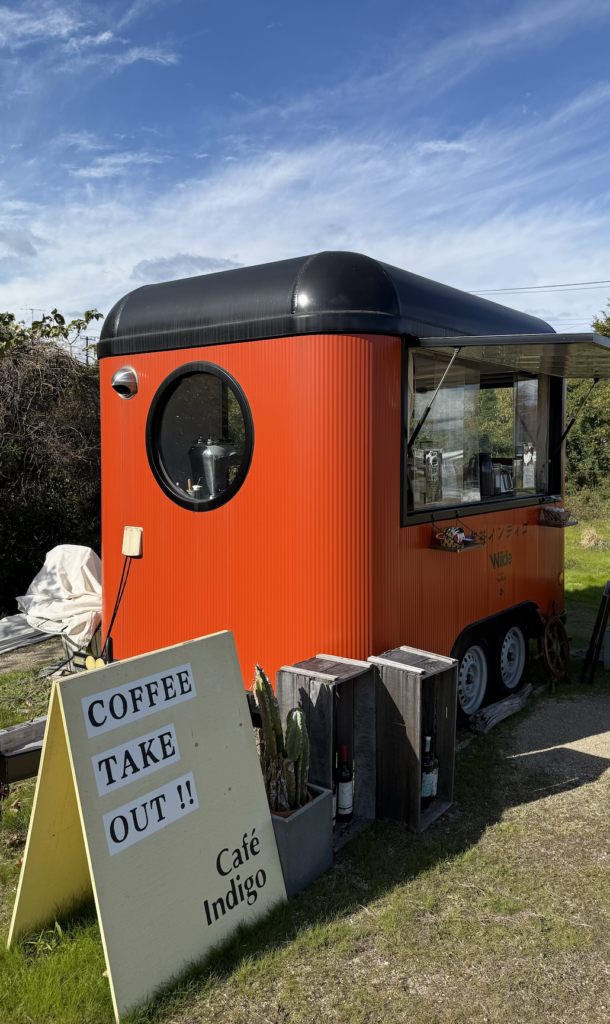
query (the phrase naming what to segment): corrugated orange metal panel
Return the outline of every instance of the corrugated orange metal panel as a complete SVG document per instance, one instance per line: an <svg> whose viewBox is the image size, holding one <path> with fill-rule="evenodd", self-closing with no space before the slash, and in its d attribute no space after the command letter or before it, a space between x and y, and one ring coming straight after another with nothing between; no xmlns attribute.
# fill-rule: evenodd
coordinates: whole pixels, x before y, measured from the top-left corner
<svg viewBox="0 0 610 1024"><path fill-rule="evenodd" d="M370 650L370 372L371 344L367 339L342 336L312 336L140 355L130 359L141 380L137 397L125 402L110 389L110 377L126 361L114 358L102 361L104 623L108 623L122 566L121 539L124 524L144 527L144 557L133 564L122 610L113 630L116 657L126 657L227 627L234 631L245 681L250 680L257 659L273 677L276 669L325 648L340 654L364 657ZM256 431L252 464L243 486L230 503L207 513L194 513L176 506L158 487L147 464L144 429L151 399L164 378L179 365L198 358L220 364L238 380L250 403Z"/></svg>
<svg viewBox="0 0 610 1024"><path fill-rule="evenodd" d="M486 536L486 546L458 555L429 550L433 529L428 524L400 528L401 368L401 343L399 338L376 338L373 348L373 654L404 643L448 655L458 635L467 625L527 600L535 601L545 615L551 613L553 600L563 611L563 587L558 578L563 569L563 530L537 527L538 509L533 507L467 517L462 522Z"/></svg>
<svg viewBox="0 0 610 1024"><path fill-rule="evenodd" d="M405 642L448 654L458 633L469 623L525 599L535 600L546 614L555 598L564 607L558 577L563 565L563 531L536 528L536 508L472 517L471 526L488 531L488 546L457 557L429 551L430 526L400 527L401 354L398 337L317 335L136 355L129 360L139 374L138 396L126 402L110 389L111 374L128 360L108 358L101 363L102 424L104 624L109 621L122 567L121 542L124 524L144 527L143 556L132 567L123 605L113 631L116 657L124 658L228 627L234 632L246 685L258 660L273 678L277 668L323 651L359 659ZM254 422L255 440L251 468L241 489L227 505L202 514L180 508L161 491L148 466L145 443L146 418L153 395L166 376L180 365L198 359L218 363L237 379L249 400ZM494 568L491 556L510 551L511 565Z"/></svg>

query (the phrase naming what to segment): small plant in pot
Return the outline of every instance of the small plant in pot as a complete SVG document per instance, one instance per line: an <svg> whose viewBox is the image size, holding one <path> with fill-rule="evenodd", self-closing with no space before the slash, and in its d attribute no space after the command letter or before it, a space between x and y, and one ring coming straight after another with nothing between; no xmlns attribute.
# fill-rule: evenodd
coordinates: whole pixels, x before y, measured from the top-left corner
<svg viewBox="0 0 610 1024"><path fill-rule="evenodd" d="M285 738L283 732L278 703L268 678L257 664L253 688L261 718L260 759L287 895L290 899L332 866L333 856L332 791L309 783L309 740L303 711L292 709L287 717Z"/></svg>
<svg viewBox="0 0 610 1024"><path fill-rule="evenodd" d="M262 726L260 746L260 759L270 811L287 817L309 802L312 798L308 790L309 760L309 739L303 712L298 709L291 710L287 717L285 739L282 727L278 703L267 675L257 663L252 688L261 714Z"/></svg>

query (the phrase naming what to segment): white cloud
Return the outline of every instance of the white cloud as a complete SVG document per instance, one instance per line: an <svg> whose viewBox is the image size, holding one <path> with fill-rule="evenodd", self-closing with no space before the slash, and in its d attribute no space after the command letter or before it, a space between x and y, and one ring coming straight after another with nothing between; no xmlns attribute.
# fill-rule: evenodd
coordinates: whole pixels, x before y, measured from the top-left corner
<svg viewBox="0 0 610 1024"><path fill-rule="evenodd" d="M435 28L432 36L425 40L423 30L396 34L393 50L387 53L387 40L378 60L370 62L370 67L382 67L382 71L358 68L335 85L311 89L269 105L235 92L234 97L245 101L241 119L253 122L282 120L285 124L296 123L300 129L319 116L325 119L338 112L361 109L364 104L370 109L376 102L386 111L389 96L396 105L400 102L402 117L410 106L414 108L420 105L424 94L427 101L449 91L459 82L486 65L516 51L547 49L577 29L608 20L610 10L607 0L523 0L519 3L500 5L500 16L484 18L480 5L471 5L471 13L460 11L460 19L466 23L457 31L439 31L433 15L428 22ZM323 126L315 124L317 131Z"/></svg>
<svg viewBox="0 0 610 1024"><path fill-rule="evenodd" d="M454 142L442 140L432 140L423 142L416 143L415 150L420 154L430 153L467 152L472 152L474 147L470 144L465 142Z"/></svg>
<svg viewBox="0 0 610 1024"><path fill-rule="evenodd" d="M0 68L5 79L0 94L2 99L40 94L42 88L48 89L49 76L64 73L80 74L95 67L103 74L114 74L125 68L142 61L170 67L179 63L180 57L174 50L160 43L145 45L129 45L129 41L116 35L114 29L137 19L156 3L167 0L144 0L135 4L117 26L107 27L102 24L110 20L111 14L104 5L77 0L64 7L50 0L34 0L18 9L0 5L0 49L18 51L26 47L38 47L28 61L15 61L10 68ZM101 22L102 26L98 32L84 31ZM53 40L59 45L50 48L42 45Z"/></svg>
<svg viewBox="0 0 610 1024"><path fill-rule="evenodd" d="M45 39L64 39L84 24L72 11L51 2L25 4L19 11L4 6L0 7L0 47L18 48Z"/></svg>
<svg viewBox="0 0 610 1024"><path fill-rule="evenodd" d="M243 265L232 260L214 257L206 257L182 253L178 253L173 256L142 260L132 269L131 278L142 283L152 283L178 279L233 269Z"/></svg>
<svg viewBox="0 0 610 1024"><path fill-rule="evenodd" d="M77 73L91 67L98 67L108 74L117 72L126 67L141 61L150 62L165 66L176 66L180 61L180 55L157 44L156 46L134 46L123 52L95 52L79 50L76 56L71 56L62 66L62 70Z"/></svg>
<svg viewBox="0 0 610 1024"><path fill-rule="evenodd" d="M0 259L4 259L14 257L33 257L37 255L37 251L33 244L37 239L27 230L9 229L7 230L0 230Z"/></svg>
<svg viewBox="0 0 610 1024"><path fill-rule="evenodd" d="M86 130L81 130L75 132L67 133L63 133L57 137L55 141L58 146L70 146L82 151L92 151L106 149L108 148L107 144L101 142L95 134Z"/></svg>
<svg viewBox="0 0 610 1024"><path fill-rule="evenodd" d="M132 22L140 18L153 8L161 5L167 2L167 0L136 0L121 18L118 23L118 27L122 28Z"/></svg>
<svg viewBox="0 0 610 1024"><path fill-rule="evenodd" d="M71 186L51 204L36 207L0 197L0 223L8 230L27 230L47 243L33 256L23 253L2 266L4 305L17 310L30 298L40 306L86 309L94 305L105 311L136 282L166 279L330 249L353 249L468 290L610 277L610 205L606 197L610 145L605 143L610 89L606 82L575 97L548 118L496 117L461 132L426 117L427 130L410 130L403 110L418 102L424 88L438 89L506 48L545 45L546 33L566 33L577 17L597 18L608 4L567 0L556 4L534 3L484 26L435 43L411 59L397 61L382 79L361 78L271 109L255 107L251 117L270 115L278 125L286 114L333 106L346 110L355 96L368 98L351 133L317 133L313 143L277 141L266 152L245 135L225 133L226 149L197 164L197 174L153 195L150 174L143 183L142 167L162 163L169 157L153 153L92 153L107 147L90 132L74 132L62 137L77 152L92 152L89 166L70 166ZM499 300L561 323L579 323L606 302L605 288L598 293L503 297ZM392 115L392 131L372 130L371 102L399 80L406 100ZM112 60L178 60L161 49L136 47L110 55L95 48L82 56L113 68ZM210 142L194 142L195 156L206 157ZM146 11L146 2L130 9Z"/></svg>
<svg viewBox="0 0 610 1024"><path fill-rule="evenodd" d="M14 210L11 216L48 244L22 271L17 262L3 288L3 305L16 310L34 298L38 305L107 310L138 281L189 275L232 265L265 262L332 248L360 251L415 272L468 290L610 277L610 205L604 196L587 201L565 198L573 180L605 172L610 154L608 145L593 151L591 140L607 113L607 100L600 92L586 95L534 128L480 125L450 145L426 149L422 138L397 137L339 138L289 151L285 149L228 164L219 161L210 175L187 180L156 196L150 196L125 173L137 163L160 159L148 153L103 155L82 171L90 187L86 196L67 198L58 207ZM586 323L592 312L602 307L610 288L599 292L509 296L499 300L544 317ZM111 192L93 179L125 172L121 193ZM190 255L201 251L218 256Z"/></svg>
<svg viewBox="0 0 610 1024"><path fill-rule="evenodd" d="M64 46L65 52L81 53L86 48L102 46L114 40L122 43L125 40L116 40L112 31L104 31L95 35L71 36Z"/></svg>
<svg viewBox="0 0 610 1024"><path fill-rule="evenodd" d="M128 173L129 167L133 165L152 164L160 164L169 158L164 155L158 155L145 152L129 152L125 153L116 153L101 157L97 157L91 165L84 167L73 167L69 168L71 175L78 178L86 178L97 179L111 177Z"/></svg>

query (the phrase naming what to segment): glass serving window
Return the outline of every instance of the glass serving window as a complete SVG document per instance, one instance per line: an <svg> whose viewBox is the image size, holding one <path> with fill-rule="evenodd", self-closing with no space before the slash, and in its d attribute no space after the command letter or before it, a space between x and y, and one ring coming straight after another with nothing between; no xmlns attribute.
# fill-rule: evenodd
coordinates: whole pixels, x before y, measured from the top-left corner
<svg viewBox="0 0 610 1024"><path fill-rule="evenodd" d="M149 418L148 438L149 458L158 481L170 496L187 506L194 505L200 510L217 506L230 498L241 484L249 466L252 444L249 411L241 389L225 371L209 365L209 370L185 372L170 376L155 397Z"/></svg>
<svg viewBox="0 0 610 1024"><path fill-rule="evenodd" d="M440 507L517 498L547 493L550 378L508 372L458 356L451 367L412 446L406 441L405 476L407 507L408 512L419 512ZM434 395L450 361L446 354L427 350L410 351L407 381L407 439L411 436Z"/></svg>

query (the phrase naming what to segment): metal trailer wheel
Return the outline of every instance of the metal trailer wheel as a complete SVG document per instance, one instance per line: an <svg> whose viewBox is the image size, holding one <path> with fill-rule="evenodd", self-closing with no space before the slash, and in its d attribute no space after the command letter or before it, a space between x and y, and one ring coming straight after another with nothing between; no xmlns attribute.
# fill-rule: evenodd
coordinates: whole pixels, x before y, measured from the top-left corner
<svg viewBox="0 0 610 1024"><path fill-rule="evenodd" d="M523 623L519 622L509 626L505 634L499 637L497 643L495 665L495 684L497 689L502 696L508 696L516 692L522 681L525 671L527 660L527 632Z"/></svg>
<svg viewBox="0 0 610 1024"><path fill-rule="evenodd" d="M489 650L484 640L478 640L466 649L459 662L458 677L458 715L462 722L466 722L470 716L480 709L486 695L489 677Z"/></svg>

